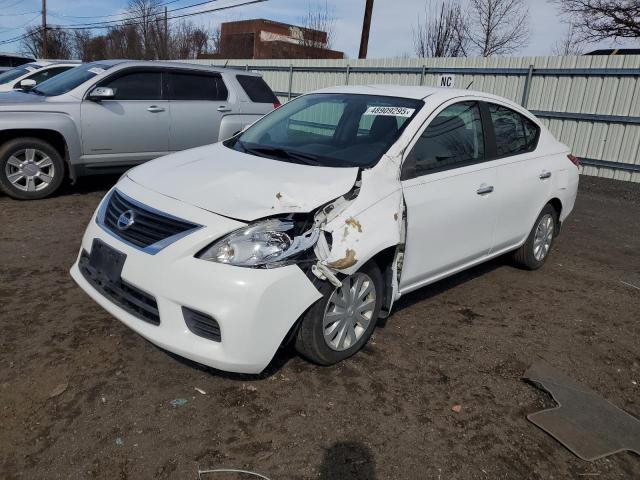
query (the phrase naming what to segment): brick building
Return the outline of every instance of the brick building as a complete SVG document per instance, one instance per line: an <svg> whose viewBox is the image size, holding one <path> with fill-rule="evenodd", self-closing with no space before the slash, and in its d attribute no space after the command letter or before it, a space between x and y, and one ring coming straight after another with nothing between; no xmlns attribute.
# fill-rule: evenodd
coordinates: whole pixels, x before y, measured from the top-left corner
<svg viewBox="0 0 640 480"><path fill-rule="evenodd" d="M263 19L255 19L243 21L229 22L221 24L220 52L216 54L203 56L202 58L248 59L340 59L345 58L343 52L327 49L327 33L325 32Z"/></svg>

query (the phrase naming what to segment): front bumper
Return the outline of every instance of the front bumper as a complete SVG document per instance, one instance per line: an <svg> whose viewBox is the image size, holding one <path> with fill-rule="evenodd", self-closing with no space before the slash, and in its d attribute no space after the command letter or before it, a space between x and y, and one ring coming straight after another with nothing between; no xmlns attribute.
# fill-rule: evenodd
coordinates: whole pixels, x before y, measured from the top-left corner
<svg viewBox="0 0 640 480"><path fill-rule="evenodd" d="M322 296L300 268L294 265L271 269L252 269L219 264L197 259L194 254L223 234L238 227L239 223L176 201L145 189L128 180L118 183L118 189L139 201L163 210L172 215L191 220L206 226L152 255L120 241L112 234L106 231L92 219L85 233L78 259L71 269L71 275L81 288L112 315L153 343L176 354L221 370L244 373L259 373L268 365L288 332L305 310ZM127 256L121 275L122 280L155 298L161 322L156 326L132 314L105 296L86 279L78 267L82 249L90 253L94 239L99 239ZM209 315L217 321L220 327L221 341L217 342L194 334L186 325L183 313L184 307Z"/></svg>

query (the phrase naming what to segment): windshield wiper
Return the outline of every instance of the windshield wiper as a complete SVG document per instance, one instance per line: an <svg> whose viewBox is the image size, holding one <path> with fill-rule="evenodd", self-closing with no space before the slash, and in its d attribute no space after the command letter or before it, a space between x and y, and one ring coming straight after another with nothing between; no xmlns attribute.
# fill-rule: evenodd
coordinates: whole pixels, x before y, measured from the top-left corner
<svg viewBox="0 0 640 480"><path fill-rule="evenodd" d="M240 145L245 152L256 155L261 156L265 155L270 156L274 156L280 159L296 160L308 165L319 165L317 157L312 155L299 152L295 152L278 147L263 146L249 147L240 142Z"/></svg>

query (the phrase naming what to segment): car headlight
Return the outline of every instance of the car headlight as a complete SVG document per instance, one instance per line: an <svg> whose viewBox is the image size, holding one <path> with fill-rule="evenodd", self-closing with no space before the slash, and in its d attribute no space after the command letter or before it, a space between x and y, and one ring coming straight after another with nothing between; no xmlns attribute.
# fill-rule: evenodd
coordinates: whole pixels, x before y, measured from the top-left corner
<svg viewBox="0 0 640 480"><path fill-rule="evenodd" d="M292 220L269 219L254 223L235 231L212 244L199 253L197 257L204 260L244 267L275 267L296 262L293 257L313 247L316 243L320 234L319 228L314 228L300 235L295 235L296 225Z"/></svg>

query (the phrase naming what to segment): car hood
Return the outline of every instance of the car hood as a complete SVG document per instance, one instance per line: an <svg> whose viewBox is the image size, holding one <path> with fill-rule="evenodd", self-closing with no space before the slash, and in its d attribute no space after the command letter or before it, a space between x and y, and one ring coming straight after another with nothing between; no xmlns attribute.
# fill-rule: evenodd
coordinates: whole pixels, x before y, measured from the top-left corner
<svg viewBox="0 0 640 480"><path fill-rule="evenodd" d="M38 104L44 102L46 98L45 96L32 93L27 93L19 91L10 91L8 92L0 92L0 105L5 104L22 104L29 103Z"/></svg>
<svg viewBox="0 0 640 480"><path fill-rule="evenodd" d="M358 168L333 168L302 165L269 159L238 152L220 144L205 146L162 157L131 170L127 175L134 182L162 194L215 213L238 220L249 221L284 213L308 212L348 192L354 185L358 172Z"/></svg>

